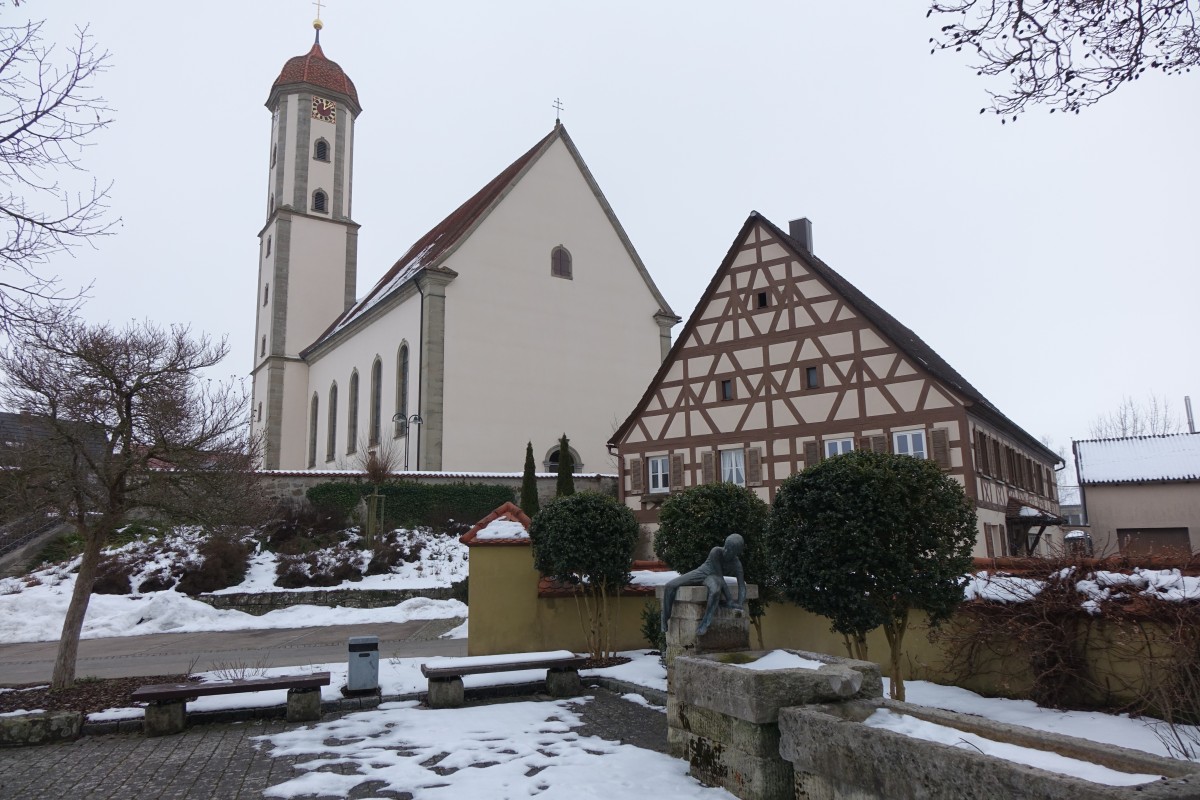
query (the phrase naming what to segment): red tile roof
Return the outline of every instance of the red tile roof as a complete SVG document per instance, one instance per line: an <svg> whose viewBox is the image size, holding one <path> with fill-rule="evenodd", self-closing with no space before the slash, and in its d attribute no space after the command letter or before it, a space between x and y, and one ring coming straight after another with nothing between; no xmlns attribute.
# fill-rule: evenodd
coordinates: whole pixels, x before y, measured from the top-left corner
<svg viewBox="0 0 1200 800"><path fill-rule="evenodd" d="M359 100L353 83L338 64L326 58L319 43L315 43L306 55L293 57L286 62L279 76L273 84L273 88L286 84L299 83L306 83L348 96L359 106Z"/></svg>

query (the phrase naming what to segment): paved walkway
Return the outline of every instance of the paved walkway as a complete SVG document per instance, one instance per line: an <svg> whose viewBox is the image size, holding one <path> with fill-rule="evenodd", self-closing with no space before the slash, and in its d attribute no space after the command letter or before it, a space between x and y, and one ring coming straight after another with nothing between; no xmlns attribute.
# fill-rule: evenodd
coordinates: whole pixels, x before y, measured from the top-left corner
<svg viewBox="0 0 1200 800"><path fill-rule="evenodd" d="M272 667L346 661L348 637L374 634L380 638L380 658L445 655L466 656L466 639L439 639L441 634L462 623L461 619L303 628L223 632L166 634L81 640L76 675L109 678L205 671L231 664ZM6 685L49 682L57 649L57 642L0 644L0 682Z"/></svg>
<svg viewBox="0 0 1200 800"><path fill-rule="evenodd" d="M302 726L275 720L196 726L176 736L147 739L140 735L89 736L68 744L0 750L0 795L9 800L31 800L54 797L136 800L197 800L261 798L263 790L294 777L297 758L271 758L253 737L280 732ZM625 700L605 689L589 689L595 700L583 704L580 711L583 722L580 733L666 752L665 714ZM412 795L380 794L377 784L363 784L349 795L350 799L382 796L404 798ZM352 763L325 768L354 774Z"/></svg>

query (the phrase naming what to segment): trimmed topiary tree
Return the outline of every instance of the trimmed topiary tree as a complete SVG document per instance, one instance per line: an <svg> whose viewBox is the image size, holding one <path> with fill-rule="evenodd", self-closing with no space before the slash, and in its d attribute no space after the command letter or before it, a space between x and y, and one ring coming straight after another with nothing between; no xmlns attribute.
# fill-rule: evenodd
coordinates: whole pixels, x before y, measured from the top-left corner
<svg viewBox="0 0 1200 800"><path fill-rule="evenodd" d="M555 498L531 521L530 535L535 567L542 573L575 588L575 597L588 649L594 658L610 656L610 598L629 582L633 552L638 538L638 524L631 510L610 496L594 492L581 493Z"/></svg>
<svg viewBox="0 0 1200 800"><path fill-rule="evenodd" d="M853 657L866 658L866 633L882 626L890 648L891 698L904 700L904 687L899 664L911 610L925 611L932 627L946 619L963 599L964 577L971 565L971 552L976 536L976 512L959 484L941 471L934 461L893 454L856 451L824 460L785 480L778 490L772 512L768 545L782 595L808 611L831 618L832 630L843 634Z"/></svg>
<svg viewBox="0 0 1200 800"><path fill-rule="evenodd" d="M531 441L527 444L520 496L520 507L531 520L536 515L540 509L534 456Z"/></svg>
<svg viewBox="0 0 1200 800"><path fill-rule="evenodd" d="M556 491L556 497L570 496L575 492L572 475L574 466L568 438L564 432L559 441L559 458Z"/></svg>
<svg viewBox="0 0 1200 800"><path fill-rule="evenodd" d="M673 570L683 573L699 567L704 562L712 548L722 546L728 534L737 533L743 536L746 545L741 557L746 582L759 585L761 598L749 602L749 611L762 647L761 617L771 594L772 575L764 542L770 514L770 507L750 489L726 482L696 485L672 496L663 503L659 515L659 527L654 536L653 544L656 555Z"/></svg>

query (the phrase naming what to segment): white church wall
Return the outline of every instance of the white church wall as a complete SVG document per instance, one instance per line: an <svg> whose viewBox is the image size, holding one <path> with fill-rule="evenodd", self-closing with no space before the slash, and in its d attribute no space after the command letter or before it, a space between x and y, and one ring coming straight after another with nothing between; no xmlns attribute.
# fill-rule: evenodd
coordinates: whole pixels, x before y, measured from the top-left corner
<svg viewBox="0 0 1200 800"><path fill-rule="evenodd" d="M280 465L306 465L307 445L306 439L309 396L300 391L285 391L283 397L282 439L280 449ZM284 363L284 387L302 387L306 385L308 367L301 362L289 361ZM262 370L259 374L264 378L256 383L265 384L266 370ZM263 388L264 394L267 388L264 384Z"/></svg>
<svg viewBox="0 0 1200 800"><path fill-rule="evenodd" d="M564 143L555 142L445 265L460 273L447 287L446 313L443 469L506 470L521 469L526 441L532 441L539 463L565 431L588 471L616 471L604 443L636 403L661 362L660 329L653 318L658 305ZM551 275L551 250L559 244L567 248L573 261L571 280Z"/></svg>
<svg viewBox="0 0 1200 800"><path fill-rule="evenodd" d="M308 398L315 391L319 394L321 408L318 421L317 448L317 469L357 467L369 433L370 415L371 367L377 355L381 362L381 440L383 447L392 449L398 461L403 459L404 437L395 437L392 419L398 408L396 393L399 348L406 340L409 345L409 377L408 406L410 414L416 412L420 364L419 337L420 315L420 297L415 295L388 311L310 360ZM359 374L358 423L359 454L347 455L347 436L350 376L354 368ZM326 453L329 387L336 381L338 388L337 444L333 462L326 462ZM410 442L410 465L415 468L417 442Z"/></svg>

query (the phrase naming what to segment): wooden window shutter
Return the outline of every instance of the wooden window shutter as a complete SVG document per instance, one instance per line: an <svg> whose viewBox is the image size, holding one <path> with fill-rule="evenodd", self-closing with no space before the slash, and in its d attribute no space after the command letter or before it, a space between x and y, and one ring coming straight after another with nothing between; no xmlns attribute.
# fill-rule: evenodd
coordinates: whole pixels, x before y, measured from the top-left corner
<svg viewBox="0 0 1200 800"><path fill-rule="evenodd" d="M871 441L871 437L864 436L857 439L855 445L856 449L863 451L872 451Z"/></svg>
<svg viewBox="0 0 1200 800"><path fill-rule="evenodd" d="M683 482L684 462L683 455L678 453L670 455L669 468L669 487L670 491L679 491L683 489Z"/></svg>
<svg viewBox="0 0 1200 800"><path fill-rule="evenodd" d="M761 450L758 448L746 448L746 478L748 486L758 486L762 485L762 463Z"/></svg>
<svg viewBox="0 0 1200 800"><path fill-rule="evenodd" d="M876 453L889 453L888 438L886 435L874 435L870 437L871 445L871 450Z"/></svg>
<svg viewBox="0 0 1200 800"><path fill-rule="evenodd" d="M992 525L985 523L984 526L984 535L986 552L987 558L995 558L995 553L992 535Z"/></svg>
<svg viewBox="0 0 1200 800"><path fill-rule="evenodd" d="M930 439L933 459L939 468L946 469L950 469L952 465L951 461L948 431L944 428L932 428Z"/></svg>
<svg viewBox="0 0 1200 800"><path fill-rule="evenodd" d="M811 466L817 463L821 460L820 456L821 450L818 442L812 441L804 443L804 449L805 467Z"/></svg>
<svg viewBox="0 0 1200 800"><path fill-rule="evenodd" d="M980 431L976 431L976 470L983 475L990 475L989 455L986 436Z"/></svg>
<svg viewBox="0 0 1200 800"><path fill-rule="evenodd" d="M715 482L716 478L715 473L715 453L710 450L702 451L701 457L702 475L702 482L706 484Z"/></svg>
<svg viewBox="0 0 1200 800"><path fill-rule="evenodd" d="M629 462L630 488L630 494L641 494L645 491L644 466L644 462L642 458L632 458Z"/></svg>

